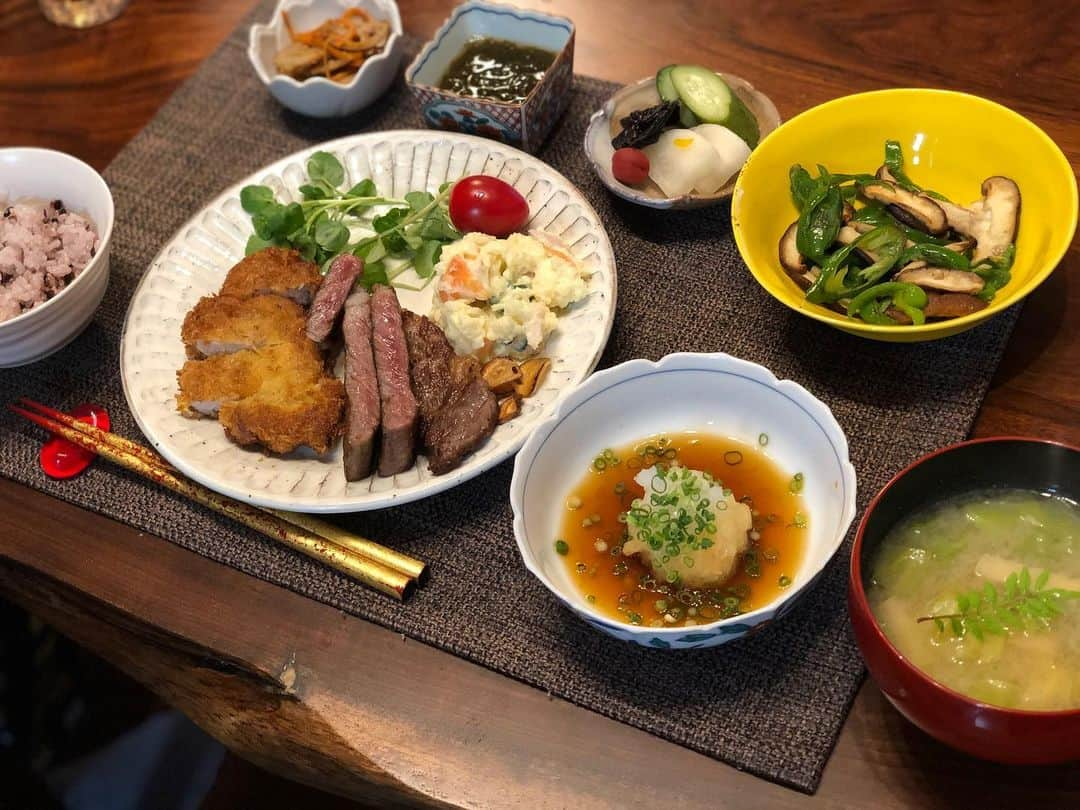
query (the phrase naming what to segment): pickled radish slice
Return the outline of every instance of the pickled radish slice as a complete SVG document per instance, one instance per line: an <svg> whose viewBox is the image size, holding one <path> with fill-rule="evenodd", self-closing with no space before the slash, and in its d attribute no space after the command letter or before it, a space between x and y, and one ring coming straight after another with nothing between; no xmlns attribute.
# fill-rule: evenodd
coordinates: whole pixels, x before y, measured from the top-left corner
<svg viewBox="0 0 1080 810"><path fill-rule="evenodd" d="M667 197L678 197L694 190L702 194L712 194L722 187L726 179L722 174L719 155L708 139L689 129L672 129L663 133L655 144L646 146L643 150L649 161L649 175Z"/></svg>

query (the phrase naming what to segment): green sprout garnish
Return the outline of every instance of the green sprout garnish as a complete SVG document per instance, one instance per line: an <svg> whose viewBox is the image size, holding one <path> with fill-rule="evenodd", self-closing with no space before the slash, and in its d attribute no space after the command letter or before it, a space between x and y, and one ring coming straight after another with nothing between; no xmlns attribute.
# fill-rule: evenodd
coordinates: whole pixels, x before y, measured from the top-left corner
<svg viewBox="0 0 1080 810"><path fill-rule="evenodd" d="M940 633L950 632L956 638L963 638L969 633L980 641L988 634L1004 635L1010 631L1034 627L1048 628L1053 620L1062 613L1061 602L1080 598L1080 592L1061 588L1046 588L1051 573L1045 569L1033 582L1029 571L1026 567L1008 575L1004 583L996 586L988 582L981 588L959 594L956 599L957 608L955 612L924 616L917 619L918 623L933 622Z"/></svg>

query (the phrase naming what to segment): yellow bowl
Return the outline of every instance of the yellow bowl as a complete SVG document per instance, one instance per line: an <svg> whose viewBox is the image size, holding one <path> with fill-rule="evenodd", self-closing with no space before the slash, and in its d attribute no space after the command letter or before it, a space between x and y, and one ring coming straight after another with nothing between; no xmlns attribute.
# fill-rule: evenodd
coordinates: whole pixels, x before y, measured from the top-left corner
<svg viewBox="0 0 1080 810"><path fill-rule="evenodd" d="M1053 271L1071 243L1077 222L1078 199L1075 175L1065 155L1041 129L1016 112L989 100L958 92L924 89L893 89L846 96L812 108L778 127L753 151L736 184L732 204L732 226L738 249L755 278L774 298L802 314L859 336L894 342L913 342L943 338L974 327L1027 296ZM869 324L809 302L779 264L777 242L798 214L789 193L789 168L799 162L814 174L819 163L836 173L875 172L883 161L885 140L897 139L903 147L908 174L914 182L937 191L963 204L979 199L982 180L995 174L1011 177L1020 187L1022 202L1012 279L985 309L967 316L915 326L885 326Z"/></svg>

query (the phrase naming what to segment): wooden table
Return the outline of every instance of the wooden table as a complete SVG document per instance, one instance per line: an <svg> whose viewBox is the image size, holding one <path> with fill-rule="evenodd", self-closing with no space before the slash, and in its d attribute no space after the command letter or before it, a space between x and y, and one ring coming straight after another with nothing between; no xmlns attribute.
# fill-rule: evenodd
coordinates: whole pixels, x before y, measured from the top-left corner
<svg viewBox="0 0 1080 810"><path fill-rule="evenodd" d="M679 807L898 806L1075 806L1080 779L1078 768L1019 769L980 763L947 750L905 722L870 683L863 685L816 797L808 798L604 718L459 659L13 483L0 479L0 592L145 683L242 756L281 774L380 806L602 807L676 799ZM1035 120L1080 166L1080 18L1067 2L902 2L880 5L772 2L768 0L625 2L621 0L533 0L577 22L577 71L614 80L633 81L672 61L704 62L748 78L773 98L785 118L838 95L890 86L921 85L964 90L1000 101ZM0 143L42 145L69 151L102 168L251 8L252 0L135 0L121 19L99 30L77 32L50 27L30 0L0 0ZM1057 272L1030 299L977 422L976 435L1023 434L1080 443L1080 253L1075 244ZM426 37L440 24L452 4L449 0L401 0L406 29Z"/></svg>

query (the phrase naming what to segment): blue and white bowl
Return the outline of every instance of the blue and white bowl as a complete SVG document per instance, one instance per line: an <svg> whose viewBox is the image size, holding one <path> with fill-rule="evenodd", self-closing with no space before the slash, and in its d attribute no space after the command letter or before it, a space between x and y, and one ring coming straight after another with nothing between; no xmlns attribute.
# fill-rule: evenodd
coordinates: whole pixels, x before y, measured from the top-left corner
<svg viewBox="0 0 1080 810"><path fill-rule="evenodd" d="M837 551L855 515L856 474L848 456L847 438L827 407L796 382L779 380L764 367L726 355L681 353L667 356L658 363L637 359L590 376L563 401L553 416L534 431L517 456L511 488L515 536L524 564L561 602L592 626L619 639L663 650L717 646L757 630L788 612L800 595L808 590ZM690 627L657 628L620 623L598 613L575 586L554 547L565 501L598 451L606 447L622 446L647 436L690 430L716 433L756 445L762 432L770 437L765 451L782 469L804 473L804 496L810 520L808 546L801 568L793 577L793 584L773 603L736 617Z"/></svg>
<svg viewBox="0 0 1080 810"><path fill-rule="evenodd" d="M430 127L490 138L533 153L538 150L567 106L571 97L575 27L569 19L535 11L471 0L457 7L405 71L406 81L417 100L426 124ZM473 98L442 89L439 85L449 66L471 39L481 35L545 49L556 54L555 60L525 100L519 103Z"/></svg>

